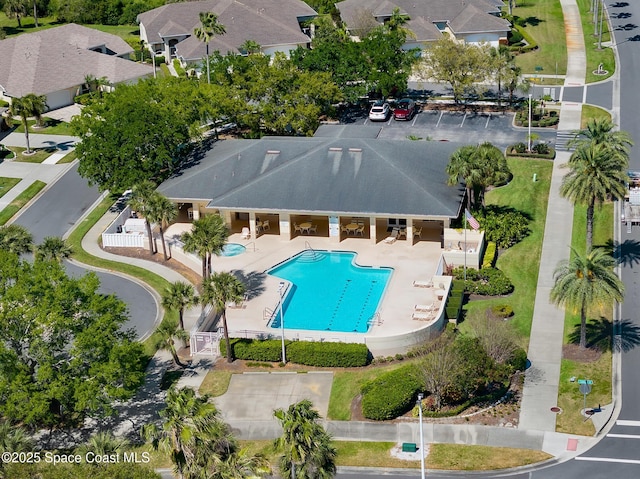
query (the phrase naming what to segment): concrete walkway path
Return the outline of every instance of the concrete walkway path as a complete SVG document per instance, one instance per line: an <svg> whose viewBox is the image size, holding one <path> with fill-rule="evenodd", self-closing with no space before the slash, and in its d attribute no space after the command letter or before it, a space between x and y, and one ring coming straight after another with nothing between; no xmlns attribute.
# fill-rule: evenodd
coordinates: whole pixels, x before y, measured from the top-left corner
<svg viewBox="0 0 640 479"><path fill-rule="evenodd" d="M573 205L567 200L560 196L560 187L567 170L562 167L569 159L571 152L558 151L554 162L549 197L532 324L528 353L531 366L526 372L522 396L519 429L555 432L557 414L551 411L552 407L557 406L564 330L564 309L552 305L549 298L554 282L553 273L560 261L569 259L572 231ZM567 73L564 86L584 85L586 68L586 55L580 14L575 0L561 0L565 21L568 55ZM562 102L558 130L580 130L582 103Z"/></svg>

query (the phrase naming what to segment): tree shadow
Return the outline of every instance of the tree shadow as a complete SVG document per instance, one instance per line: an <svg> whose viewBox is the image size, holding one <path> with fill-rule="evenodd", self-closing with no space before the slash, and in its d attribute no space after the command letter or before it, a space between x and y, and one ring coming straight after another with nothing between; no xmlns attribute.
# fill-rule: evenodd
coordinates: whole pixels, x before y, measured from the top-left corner
<svg viewBox="0 0 640 479"><path fill-rule="evenodd" d="M624 242L620 243L609 240L604 248L609 250L617 260L619 264L627 267L631 267L640 264L640 241L636 240L625 240Z"/></svg>
<svg viewBox="0 0 640 479"><path fill-rule="evenodd" d="M533 16L529 16L529 17L523 19L527 26L536 26L545 21L543 20Z"/></svg>
<svg viewBox="0 0 640 479"><path fill-rule="evenodd" d="M620 31L629 31L638 28L638 26L634 24L630 23L629 23L625 25L617 25L615 28L615 30Z"/></svg>
<svg viewBox="0 0 640 479"><path fill-rule="evenodd" d="M640 41L640 35L634 35L636 36L629 37L628 36L627 41L634 42Z"/></svg>
<svg viewBox="0 0 640 479"><path fill-rule="evenodd" d="M614 330L614 326L612 322L606 318L600 317L601 318L588 320L586 327L587 348L597 349L601 351L627 352L633 349L640 344L640 327L628 319L620 321L617 331ZM572 344L579 344L580 340L580 326L579 323L569 335L569 342Z"/></svg>
<svg viewBox="0 0 640 479"><path fill-rule="evenodd" d="M616 2L612 4L609 6L612 8L621 8L629 6L629 3L627 2Z"/></svg>
<svg viewBox="0 0 640 479"><path fill-rule="evenodd" d="M621 12L617 13L612 13L610 16L612 17L610 18L625 19L629 18L633 15L631 13L627 12Z"/></svg>
<svg viewBox="0 0 640 479"><path fill-rule="evenodd" d="M266 289L264 283L267 275L263 272L253 271L246 273L244 271L236 270L232 273L245 285L246 289L247 300L250 300L259 296L264 293ZM274 305L277 299L274 296Z"/></svg>

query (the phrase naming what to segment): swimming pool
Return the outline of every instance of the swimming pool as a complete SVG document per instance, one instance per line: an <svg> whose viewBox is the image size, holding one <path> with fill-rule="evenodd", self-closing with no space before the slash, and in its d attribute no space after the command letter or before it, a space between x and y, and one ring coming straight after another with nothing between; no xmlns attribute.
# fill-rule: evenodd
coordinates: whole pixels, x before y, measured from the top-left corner
<svg viewBox="0 0 640 479"><path fill-rule="evenodd" d="M392 272L393 268L382 268L362 267L355 264L356 253L306 250L266 272L271 275L289 281L291 285L283 302L285 328L292 329L321 330L364 333L369 329L369 325L377 310ZM270 326L274 328L280 328L280 314L276 307Z"/></svg>
<svg viewBox="0 0 640 479"><path fill-rule="evenodd" d="M240 244L234 243L228 243L224 245L222 251L221 256L227 257L234 256L244 253L246 249L246 247Z"/></svg>

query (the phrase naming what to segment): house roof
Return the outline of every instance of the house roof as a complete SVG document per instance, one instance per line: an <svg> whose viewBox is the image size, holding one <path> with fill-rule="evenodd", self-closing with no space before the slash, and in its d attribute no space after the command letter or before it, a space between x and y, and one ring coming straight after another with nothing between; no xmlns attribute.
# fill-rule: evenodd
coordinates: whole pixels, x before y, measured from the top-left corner
<svg viewBox="0 0 640 479"><path fill-rule="evenodd" d="M449 27L455 34L468 33L497 32L508 31L511 27L507 20L490 15L484 15L480 9L473 5L468 5L453 19L449 23Z"/></svg>
<svg viewBox="0 0 640 479"><path fill-rule="evenodd" d="M0 41L0 87L9 96L20 97L29 93L46 94L73 87L84 83L86 75L92 75L98 78L107 77L112 84L128 81L153 73L152 67L140 64L121 58L115 55L126 55L132 51L131 47L119 37L75 24L69 24L63 26L28 34L21 35ZM91 48L100 48L104 45L107 50L107 54L91 50Z"/></svg>
<svg viewBox="0 0 640 479"><path fill-rule="evenodd" d="M171 199L178 201L208 201L208 207L216 209L313 212L325 214L371 214L392 216L458 217L463 192L459 186L447 186L446 166L452 153L459 145L446 142L420 142L363 138L345 138L343 128L336 137L266 137L259 140L228 140L216 143L201 161L162 183L157 189Z"/></svg>
<svg viewBox="0 0 640 479"><path fill-rule="evenodd" d="M231 52L237 53L241 45L248 40L255 41L263 47L292 44L307 44L311 40L300 30L299 19L313 18L318 14L302 0L243 0L242 2L233 0L209 0L205 1L175 3L165 5L139 15L138 22L143 25L149 42L160 42L164 37L190 35L176 46L177 54L187 61L201 59L206 55L206 45L193 35L194 29L200 26L199 12L214 12L218 17L218 22L225 27L226 34L214 36L209 43L209 52L218 51L224 54Z"/></svg>
<svg viewBox="0 0 640 479"><path fill-rule="evenodd" d="M451 22L470 6L477 9L474 16L464 16L459 20L461 28L463 24L465 30L458 31L462 33L484 31L510 31L509 23L502 19L497 18L494 14L498 14L503 4L502 0L366 0L345 0L336 4L342 19L349 27L357 24L359 15L364 11L370 11L375 17L390 17L395 8L399 8L401 14L408 15L409 19L407 26L416 36L416 41L429 41L439 38L432 29L426 29L425 23ZM489 30L484 30L484 26L490 26ZM503 28L496 28L499 24Z"/></svg>

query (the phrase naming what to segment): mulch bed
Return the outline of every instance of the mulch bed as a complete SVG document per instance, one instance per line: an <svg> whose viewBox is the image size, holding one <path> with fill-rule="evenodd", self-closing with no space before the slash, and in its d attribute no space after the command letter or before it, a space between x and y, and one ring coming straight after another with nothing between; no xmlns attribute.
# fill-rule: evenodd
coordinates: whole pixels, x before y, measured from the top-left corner
<svg viewBox="0 0 640 479"><path fill-rule="evenodd" d="M581 348L576 344L569 344L563 346L562 358L570 360L584 363L595 362L600 358L602 354L600 350L593 348Z"/></svg>

